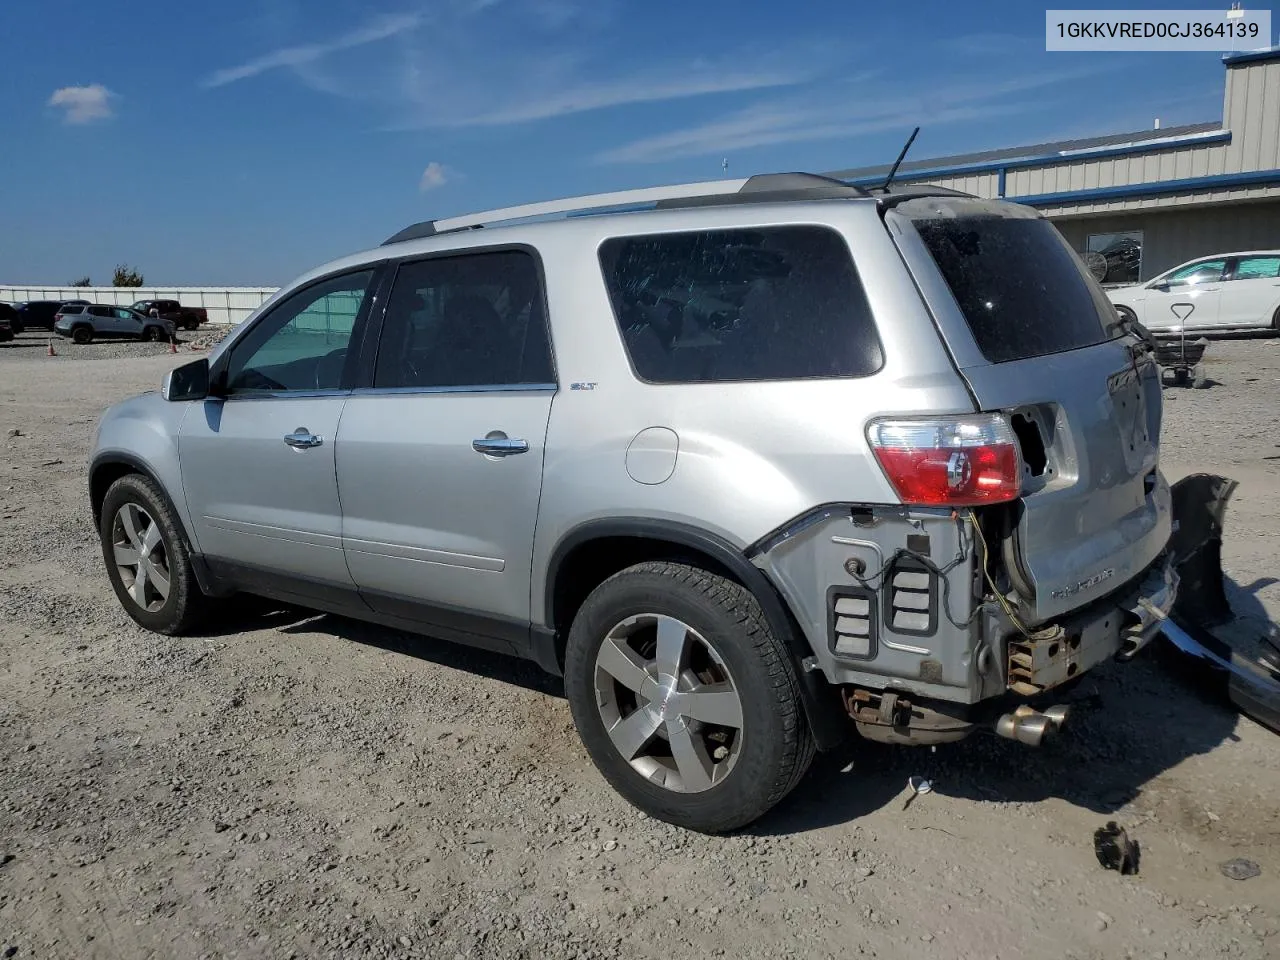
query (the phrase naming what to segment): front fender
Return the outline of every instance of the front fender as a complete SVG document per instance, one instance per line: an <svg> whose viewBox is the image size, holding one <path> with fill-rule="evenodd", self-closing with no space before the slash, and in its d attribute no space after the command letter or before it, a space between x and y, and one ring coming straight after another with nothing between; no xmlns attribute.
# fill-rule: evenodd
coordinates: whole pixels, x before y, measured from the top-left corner
<svg viewBox="0 0 1280 960"><path fill-rule="evenodd" d="M142 395L108 408L99 422L88 468L91 505L96 525L103 498L111 482L124 472L138 472L150 477L167 497L182 524L187 542L195 553L201 553L183 491L178 453L178 438L182 423L191 405L187 403L168 403L157 392Z"/></svg>

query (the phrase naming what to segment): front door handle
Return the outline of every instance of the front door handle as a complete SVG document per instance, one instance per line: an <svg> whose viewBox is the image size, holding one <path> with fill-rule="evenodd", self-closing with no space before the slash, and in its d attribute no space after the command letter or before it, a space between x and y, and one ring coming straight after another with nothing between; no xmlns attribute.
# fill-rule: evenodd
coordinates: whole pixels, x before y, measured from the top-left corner
<svg viewBox="0 0 1280 960"><path fill-rule="evenodd" d="M321 446L324 437L312 434L306 427L299 427L292 433L284 436L283 440L285 444L298 449L307 449Z"/></svg>
<svg viewBox="0 0 1280 960"><path fill-rule="evenodd" d="M526 440L509 438L504 435L487 437L473 440L472 444L473 450L486 456L499 457L504 457L528 452L530 446Z"/></svg>

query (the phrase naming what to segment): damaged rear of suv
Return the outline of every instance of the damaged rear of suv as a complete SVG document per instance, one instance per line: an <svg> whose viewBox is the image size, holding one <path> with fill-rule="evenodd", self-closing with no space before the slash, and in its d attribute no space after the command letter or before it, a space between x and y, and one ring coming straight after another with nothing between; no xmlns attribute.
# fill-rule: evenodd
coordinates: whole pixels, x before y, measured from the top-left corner
<svg viewBox="0 0 1280 960"><path fill-rule="evenodd" d="M839 687L861 735L888 742L929 744L961 738L981 726L1034 746L1066 720L1065 707L1041 711L1017 700L1051 692L1106 659L1131 657L1156 634L1177 597L1176 564L1166 549L1171 533L1171 496L1157 463L1162 401L1157 367L1139 339L1125 334L1101 291L1051 223L1025 207L964 197L931 196L881 202L884 223L913 279L972 406L952 415L918 416L912 411L868 418L863 426L869 450L893 487L895 502L829 506L790 523L753 546L754 561L771 575L816 640L812 665Z"/></svg>

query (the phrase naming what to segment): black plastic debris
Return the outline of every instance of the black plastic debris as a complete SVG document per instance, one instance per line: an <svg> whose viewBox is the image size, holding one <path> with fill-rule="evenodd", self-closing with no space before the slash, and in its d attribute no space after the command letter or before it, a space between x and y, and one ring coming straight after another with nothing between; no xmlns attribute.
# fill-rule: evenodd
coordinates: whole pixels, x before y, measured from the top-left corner
<svg viewBox="0 0 1280 960"><path fill-rule="evenodd" d="M1259 876L1262 871L1256 862L1242 858L1234 858L1221 864L1220 869L1221 873L1229 879L1238 880L1246 880Z"/></svg>
<svg viewBox="0 0 1280 960"><path fill-rule="evenodd" d="M1099 862L1104 868L1118 871L1123 875L1137 874L1139 869L1140 849L1139 844L1129 838L1125 830L1114 821L1109 821L1105 826L1097 829L1094 835L1094 849Z"/></svg>

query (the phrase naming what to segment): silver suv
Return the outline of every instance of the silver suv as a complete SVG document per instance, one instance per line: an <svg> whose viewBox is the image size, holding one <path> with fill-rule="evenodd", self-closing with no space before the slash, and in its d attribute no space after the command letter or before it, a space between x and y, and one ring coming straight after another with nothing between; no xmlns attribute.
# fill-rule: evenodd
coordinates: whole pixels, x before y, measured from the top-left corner
<svg viewBox="0 0 1280 960"><path fill-rule="evenodd" d="M92 453L89 490L109 576L123 606L144 628L183 633L218 599L238 590L531 659L563 679L573 717L595 764L624 798L655 817L701 831L725 831L757 819L796 786L817 750L837 746L851 729L877 741L933 745L985 729L1034 745L1066 720L1044 697L1106 659L1129 657L1153 636L1174 601L1170 491L1157 466L1161 405L1157 368L1056 229L1031 209L939 190L874 193L806 174L780 174L539 204L411 226L376 249L327 264L281 290L207 357L171 371L162 389L106 411Z"/></svg>

